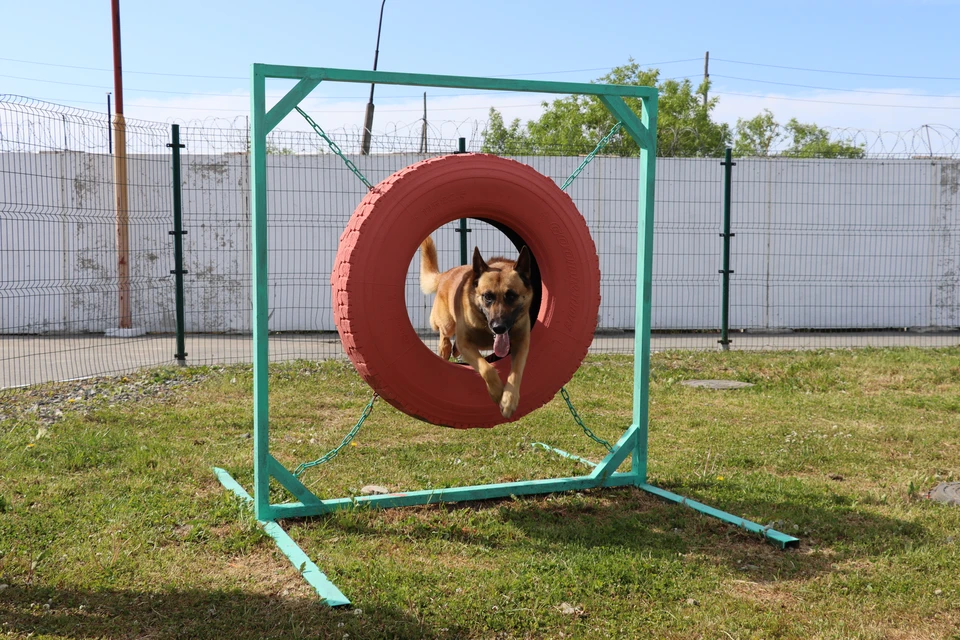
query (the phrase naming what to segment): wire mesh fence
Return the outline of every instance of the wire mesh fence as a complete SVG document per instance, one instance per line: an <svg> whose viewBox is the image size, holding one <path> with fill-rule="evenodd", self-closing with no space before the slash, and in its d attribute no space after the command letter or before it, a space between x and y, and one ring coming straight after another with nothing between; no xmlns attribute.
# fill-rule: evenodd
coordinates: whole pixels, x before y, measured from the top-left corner
<svg viewBox="0 0 960 640"><path fill-rule="evenodd" d="M164 249L169 221L171 182L170 161L157 152L167 140L169 129L162 123L126 121L127 177L129 188L121 208L131 223L121 224L111 151L112 129L105 115L24 100L0 101L0 274L0 332L3 336L2 364L8 384L115 372L116 366L103 356L106 348L142 366L163 364L169 360L157 353L151 341L129 330L130 337L107 337L111 329L151 326L158 331L173 331L169 305L165 304L170 279L153 265L166 260ZM117 246L120 227L129 232L128 247ZM129 311L121 315L121 294L129 301ZM58 335L77 336L68 342L49 338ZM123 262L130 271L123 278L117 266ZM17 336L41 336L28 342Z"/></svg>
<svg viewBox="0 0 960 640"><path fill-rule="evenodd" d="M952 135L938 129L864 145L884 152L861 160L774 158L738 158L732 176L730 307L729 326L733 349L805 348L960 343L960 163L957 151L942 154ZM0 388L45 381L115 373L173 362L177 330L173 270L173 190L170 124L126 120L129 248L118 246L117 194L110 122L105 115L10 97L0 99ZM250 362L251 298L249 139L246 118L224 123L186 123L180 126L183 213L184 307L187 364ZM367 189L318 135L309 131L273 131L268 140L271 359L343 357L332 317L329 278L341 230ZM719 349L722 280L723 172L719 157L673 158L658 159L653 304L653 349ZM601 259L602 300L595 348L632 354L635 301L638 158L598 156L567 190L589 225ZM421 159L456 151L457 139L393 133L373 137L373 153L359 156L360 131L327 132L372 184ZM442 269L461 264L463 247L479 246L485 256L515 256L519 248L497 228L472 218L463 234L455 221L434 232ZM552 149L515 157L561 184L573 173L583 156ZM419 291L417 255L412 255L405 286L410 322L433 345L428 319L432 299ZM119 264L125 254L129 265L130 328L133 337L111 337L123 321ZM465 129L467 151L483 147L482 128ZM939 137L938 156L927 133Z"/></svg>

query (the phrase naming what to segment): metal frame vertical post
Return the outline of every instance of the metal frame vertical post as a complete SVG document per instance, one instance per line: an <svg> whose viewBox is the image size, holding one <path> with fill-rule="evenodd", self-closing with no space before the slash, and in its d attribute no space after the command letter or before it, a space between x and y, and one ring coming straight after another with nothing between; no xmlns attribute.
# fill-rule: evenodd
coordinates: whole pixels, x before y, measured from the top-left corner
<svg viewBox="0 0 960 640"><path fill-rule="evenodd" d="M186 365L185 338L184 285L184 275L188 273L183 267L183 236L188 232L183 230L182 217L181 160L179 151L186 146L180 143L180 133L178 124L172 124L171 141L166 146L172 149L172 169L173 211L174 229L168 233L174 237L174 252L175 268L169 272L175 276L175 314L177 351L173 356L181 366Z"/></svg>
<svg viewBox="0 0 960 640"><path fill-rule="evenodd" d="M467 226L467 219L462 217L459 221L459 226L455 231L460 234L459 238L461 265L467 265L469 260L467 236L471 231ZM458 139L458 149L454 154L461 154L466 153L466 140L463 136Z"/></svg>
<svg viewBox="0 0 960 640"><path fill-rule="evenodd" d="M729 338L729 298L730 276L733 272L730 268L730 239L736 235L730 232L731 224L731 193L732 167L736 165L732 160L732 152L731 148L726 148L724 161L720 163L724 168L723 221L723 231L720 235L723 240L723 263L721 271L722 277L721 324L721 338L719 342L723 351L727 351L731 342Z"/></svg>

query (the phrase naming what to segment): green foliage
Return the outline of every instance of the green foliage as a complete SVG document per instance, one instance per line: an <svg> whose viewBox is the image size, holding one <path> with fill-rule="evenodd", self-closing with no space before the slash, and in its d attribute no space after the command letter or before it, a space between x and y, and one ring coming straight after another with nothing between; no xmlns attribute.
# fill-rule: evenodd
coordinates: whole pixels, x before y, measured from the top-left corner
<svg viewBox="0 0 960 640"><path fill-rule="evenodd" d="M660 94L658 106L658 155L684 157L720 156L731 135L728 124L714 122L710 114L719 102L716 97L704 103L703 96L710 86L707 81L696 87L688 80L660 80L660 71L655 69L643 70L632 58L628 64L614 68L611 72L597 79L598 83L657 87ZM500 113L492 109L482 148L485 153L585 154L593 150L597 143L613 128L617 120L595 96L572 95L543 104L545 110L538 120L527 122L524 128L517 119L507 128ZM637 143L624 131L612 138L605 152L612 155L633 156L640 152ZM627 97L623 100L639 116L641 112L641 100Z"/></svg>
<svg viewBox="0 0 960 640"><path fill-rule="evenodd" d="M597 79L597 83L656 87L659 91L657 156L670 157L719 157L732 141L735 156L744 157L763 157L776 155L799 158L864 158L865 147L850 140L831 140L829 131L814 124L800 123L794 118L782 126L768 109L751 119L739 119L733 132L727 124L714 121L711 114L719 102L717 97L704 101L710 87L708 80L696 87L688 80L661 80L658 69L643 69L632 60ZM590 153L617 121L597 97L575 94L543 103L544 111L538 119L523 123L517 118L507 125L501 113L491 107L481 152L503 155L573 155ZM620 156L636 156L640 148L625 130L610 139L604 153ZM627 97L623 100L639 116L641 112L641 100ZM790 144L781 152L782 143Z"/></svg>
<svg viewBox="0 0 960 640"><path fill-rule="evenodd" d="M514 120L509 127L505 126L503 116L494 108L490 108L489 117L487 128L484 134L484 140L482 149L483 153L488 153L500 155L521 155L526 152L528 146L521 128L520 118Z"/></svg>
<svg viewBox="0 0 960 640"><path fill-rule="evenodd" d="M828 131L813 124L803 124L792 118L785 127L786 131L792 138L792 146L782 154L789 157L808 158L844 158L859 159L864 157L865 153L864 146L842 141L830 141Z"/></svg>
<svg viewBox="0 0 960 640"><path fill-rule="evenodd" d="M280 147L269 142L268 141L266 151L267 155L279 155L283 156L290 155L296 155L292 149L285 147Z"/></svg>
<svg viewBox="0 0 960 640"><path fill-rule="evenodd" d="M780 126L776 121L772 112L765 108L762 113L748 120L738 119L735 129L736 136L733 149L733 154L739 157L763 157L771 155L771 151L775 149L777 142L783 139L784 135Z"/></svg>
<svg viewBox="0 0 960 640"><path fill-rule="evenodd" d="M779 125L771 111L765 109L762 113L750 119L738 119L735 129L734 154L739 157L765 157L775 155L798 158L844 158L859 159L864 157L865 153L864 147L847 140L839 140L831 141L829 131L814 124L804 124L793 118L785 125ZM777 152L778 144L790 139L791 145L782 152Z"/></svg>

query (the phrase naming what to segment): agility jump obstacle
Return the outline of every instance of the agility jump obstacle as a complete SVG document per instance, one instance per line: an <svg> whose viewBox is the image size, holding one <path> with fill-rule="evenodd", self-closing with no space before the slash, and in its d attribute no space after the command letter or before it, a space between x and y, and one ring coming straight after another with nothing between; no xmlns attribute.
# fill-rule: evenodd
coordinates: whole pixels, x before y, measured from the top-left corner
<svg viewBox="0 0 960 640"><path fill-rule="evenodd" d="M253 498L224 469L214 469L223 486L254 505L255 516L328 606L343 606L350 602L275 522L283 518L315 516L360 506L384 508L520 496L604 487L633 486L760 535L783 548L798 546L799 539L647 484L648 415L655 166L657 119L657 89L648 87L415 74L254 64L252 68L251 171L253 215L254 487ZM590 95L598 97L640 147L633 411L631 424L600 463L594 464L558 450L553 451L594 466L589 475L322 500L271 455L269 449L267 223L266 135L322 82L368 83L483 90ZM342 237L332 277L333 301L343 344L360 374L380 396L404 412L432 423L462 428L487 427L504 422L473 369L444 362L424 346L410 325L403 299L403 275L421 240L447 221L469 217L489 219L520 236L538 262L543 290L516 419L544 404L569 380L587 352L599 301L599 273L596 253L582 217L560 188L529 167L501 158L469 154L425 160L395 174L372 189L357 208ZM425 400L429 394L390 364L411 361L432 380L426 383L463 385L477 391L449 396L476 396L476 405L465 408ZM399 328L386 343L362 319L371 295L381 308L381 321ZM268 110L265 93L266 79L298 80L297 84ZM269 500L271 478L287 489L296 501L274 504ZM379 280L365 266L369 259L380 265L376 272L401 273L399 280ZM640 118L626 105L624 97L638 98L643 106ZM530 217L515 205L518 199L548 219ZM533 364L537 350L563 362ZM576 295L556 285L575 280ZM412 202L419 215L402 216ZM630 457L630 471L616 471ZM496 364L509 369L506 359Z"/></svg>

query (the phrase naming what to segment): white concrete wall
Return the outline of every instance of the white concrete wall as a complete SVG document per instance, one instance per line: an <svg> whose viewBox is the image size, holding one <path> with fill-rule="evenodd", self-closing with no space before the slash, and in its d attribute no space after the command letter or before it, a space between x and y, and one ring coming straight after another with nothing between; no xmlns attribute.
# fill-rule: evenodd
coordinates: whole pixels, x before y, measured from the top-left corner
<svg viewBox="0 0 960 640"><path fill-rule="evenodd" d="M960 327L960 162L937 160L740 160L734 170L731 308L731 328L776 329L935 327ZM15 154L0 154L0 333L101 332L116 325L116 286L111 158L80 153ZM335 155L268 157L271 330L279 331L333 330L328 278L341 230L366 189ZM250 328L250 212L247 156L185 156L182 163L187 332L248 332ZM722 169L717 159L658 159L654 286L654 330L715 329L719 326L722 206ZM591 228L601 259L602 282L601 329L633 328L638 160L598 157L569 190ZM131 267L135 324L155 333L174 330L171 181L168 155L131 158ZM351 158L373 183L421 158L414 154ZM419 292L416 256L412 256L406 295L414 327L427 328L430 299ZM488 255L516 251L497 230L471 220L470 248L476 243ZM581 158L521 158L560 183L575 169ZM459 264L458 236L451 225L435 232L442 268Z"/></svg>

